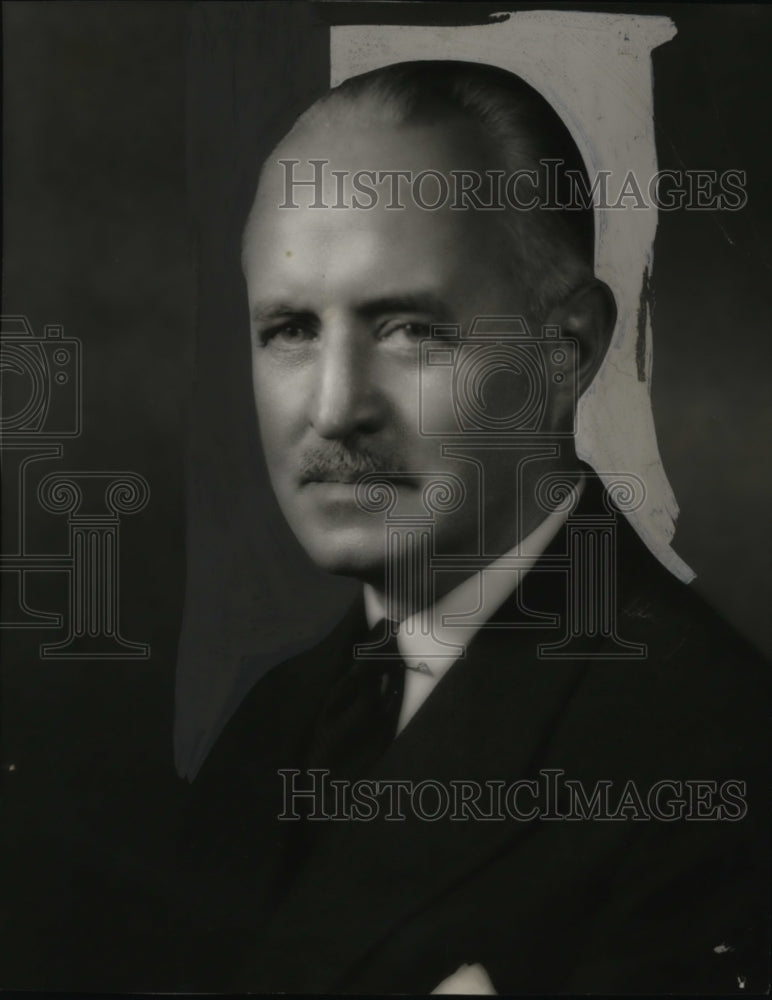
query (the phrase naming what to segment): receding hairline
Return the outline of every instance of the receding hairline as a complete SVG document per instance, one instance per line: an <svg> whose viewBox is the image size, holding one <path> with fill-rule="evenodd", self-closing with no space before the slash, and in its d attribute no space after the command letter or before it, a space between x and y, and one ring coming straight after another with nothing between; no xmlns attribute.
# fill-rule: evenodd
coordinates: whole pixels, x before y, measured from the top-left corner
<svg viewBox="0 0 772 1000"><path fill-rule="evenodd" d="M295 137L301 136L306 130L364 126L438 125L443 128L470 127L482 140L491 159L489 169L521 170L534 168L543 160L557 158L566 170L586 175L586 166L567 127L549 101L526 81L507 70L486 64L446 60L426 60L392 64L349 78L325 93L304 111L262 164L260 181L269 162ZM568 295L577 285L593 276L594 240L594 217L591 208L558 212L540 207L534 210L505 209L492 213L501 219L512 236L520 268L529 271L535 312L545 313L550 303ZM257 203L258 186L252 209Z"/></svg>

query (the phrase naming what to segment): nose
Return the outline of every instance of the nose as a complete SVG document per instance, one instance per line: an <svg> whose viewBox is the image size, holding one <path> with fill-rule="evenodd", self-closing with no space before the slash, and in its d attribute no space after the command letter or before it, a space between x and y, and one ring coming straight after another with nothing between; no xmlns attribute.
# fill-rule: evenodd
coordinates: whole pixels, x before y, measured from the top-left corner
<svg viewBox="0 0 772 1000"><path fill-rule="evenodd" d="M322 330L310 401L310 422L320 437L330 439L343 439L358 433L371 433L381 426L385 412L385 401L373 375L373 360L367 333L353 324L339 323Z"/></svg>

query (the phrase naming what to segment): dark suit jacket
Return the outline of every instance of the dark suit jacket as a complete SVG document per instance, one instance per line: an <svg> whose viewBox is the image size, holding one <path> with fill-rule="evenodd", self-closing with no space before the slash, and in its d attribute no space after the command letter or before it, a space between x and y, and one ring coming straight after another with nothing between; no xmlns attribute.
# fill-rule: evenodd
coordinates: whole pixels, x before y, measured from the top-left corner
<svg viewBox="0 0 772 1000"><path fill-rule="evenodd" d="M353 637L361 626L362 608L357 606L321 644L277 667L256 684L222 735L195 783L180 837L180 900L188 922L180 988L249 991L428 992L463 963L483 963L499 993L753 992L767 988L768 879L765 867L767 684L759 658L695 596L652 559L620 516L617 586L617 632L627 641L647 644L646 659L620 660L609 637L596 636L590 658L547 660L536 655L540 643L556 641L555 628L490 628L482 629L372 771L372 779L514 781L554 768L583 783L588 796L597 781L611 781L613 803L631 779L643 796L657 781L744 781L747 812L743 818L716 820L703 787L705 819L536 820L420 820L407 811L405 820L329 823L292 884L276 884L280 857L291 824L275 819L281 808L280 768L302 766L303 747L328 687L348 661ZM565 614L566 576L539 570L542 561L491 623L495 626L522 616L522 607ZM566 546L564 531L546 553L559 554Z"/></svg>

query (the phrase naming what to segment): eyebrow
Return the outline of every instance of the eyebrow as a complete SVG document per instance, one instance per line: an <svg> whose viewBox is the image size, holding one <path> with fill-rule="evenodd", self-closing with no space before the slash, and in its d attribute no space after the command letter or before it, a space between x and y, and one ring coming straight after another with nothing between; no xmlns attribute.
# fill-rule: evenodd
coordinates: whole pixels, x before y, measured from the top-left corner
<svg viewBox="0 0 772 1000"><path fill-rule="evenodd" d="M419 313L428 314L443 322L451 319L451 311L448 305L432 292L416 292L383 296L373 299L369 299L354 306L354 312L367 319L372 319L385 314L400 313ZM294 318L312 321L318 318L314 309L279 301L273 302L257 303L250 313L253 323L260 323L290 316Z"/></svg>
<svg viewBox="0 0 772 1000"><path fill-rule="evenodd" d="M366 318L373 318L380 315L392 313L422 313L432 315L441 320L450 319L450 310L447 304L434 294L430 292L418 292L416 293L404 293L380 297L376 299L366 301L355 307L355 311Z"/></svg>
<svg viewBox="0 0 772 1000"><path fill-rule="evenodd" d="M306 308L301 308L287 303L278 302L274 303L259 303L252 309L250 314L253 322L258 323L291 316L311 319L315 318L315 314L313 310Z"/></svg>

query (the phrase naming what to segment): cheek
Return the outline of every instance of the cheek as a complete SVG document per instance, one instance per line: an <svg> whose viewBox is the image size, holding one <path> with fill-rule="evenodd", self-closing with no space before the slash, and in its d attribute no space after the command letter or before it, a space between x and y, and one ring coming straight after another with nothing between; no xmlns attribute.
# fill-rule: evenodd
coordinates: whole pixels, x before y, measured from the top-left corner
<svg viewBox="0 0 772 1000"><path fill-rule="evenodd" d="M431 355L420 371L415 418L416 429L423 436L430 440L442 435L454 435L459 431L459 425L454 398L453 375L453 367L442 363L432 364ZM440 360L445 355L439 354Z"/></svg>
<svg viewBox="0 0 772 1000"><path fill-rule="evenodd" d="M253 364L253 391L259 429L264 451L268 454L274 453L281 448L299 419L302 403L295 392L280 379L272 378L259 366Z"/></svg>

